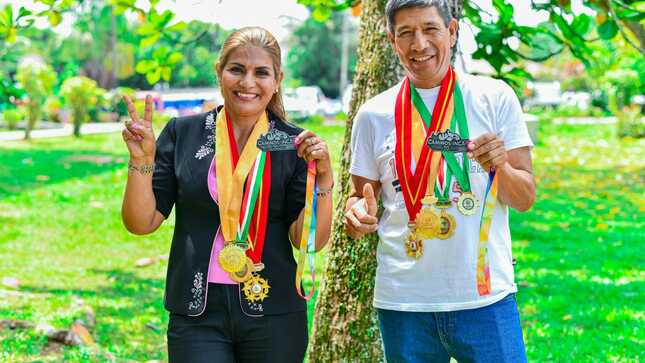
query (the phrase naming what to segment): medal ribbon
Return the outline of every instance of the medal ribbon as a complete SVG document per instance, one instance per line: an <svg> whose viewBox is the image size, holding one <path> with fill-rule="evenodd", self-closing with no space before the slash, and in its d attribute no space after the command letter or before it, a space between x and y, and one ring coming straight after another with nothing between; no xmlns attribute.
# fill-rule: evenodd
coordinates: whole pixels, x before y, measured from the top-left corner
<svg viewBox="0 0 645 363"><path fill-rule="evenodd" d="M453 152L442 152L447 163L463 192L471 192L471 187L469 177L469 160L464 153L462 159L462 166L461 168ZM455 127L455 118L458 128L459 134L462 139L469 139L469 133L465 110L462 93L459 86L457 84L454 91L455 97L455 116L452 121L451 129L454 131Z"/></svg>
<svg viewBox="0 0 645 363"><path fill-rule="evenodd" d="M312 278L312 287L308 294L304 295L301 289L302 277L304 271L305 257L308 248L313 252L311 247L315 245L316 217L316 195L315 191L316 169L316 162L311 160L308 164L307 172L306 191L303 223L299 248L299 255L297 267L295 284L298 295L305 300L311 300L315 291L315 267L312 253L309 253L309 259L310 271Z"/></svg>
<svg viewBox="0 0 645 363"><path fill-rule="evenodd" d="M246 252L247 256L255 263L259 263L261 260L266 230L266 223L268 207L268 197L270 192L271 174L270 153L262 152L259 153L253 166L252 173L247 181L247 187L244 194L237 235L237 241L247 241L250 247Z"/></svg>
<svg viewBox="0 0 645 363"><path fill-rule="evenodd" d="M497 203L498 180L495 176L494 168L489 174L489 181L486 189L485 202L483 209L480 225L480 233L478 247L477 269L476 273L477 285L477 289L480 296L487 295L491 292L490 268L489 264L488 247L489 233L495 208Z"/></svg>
<svg viewBox="0 0 645 363"><path fill-rule="evenodd" d="M445 110L440 123L433 128L429 120L434 120L432 115L436 115L437 107L440 101L441 93L443 89L443 83L434 108L433 114L430 113L418 92L412 85L411 87L412 101L417 111L412 113L413 117L418 114L421 120L416 122L416 124L423 123L426 127L424 144L430 152L430 174L427 180L427 187L424 193L427 195L433 195L435 191L433 187L437 179L442 184L444 183L443 166L444 168L443 156L441 152L435 152L427 146L426 141L434 132L440 132L445 131L453 120L454 102L451 89L445 97L451 97L446 102L442 102L442 106L441 110ZM454 90L456 75L454 71L447 75L452 77L452 87ZM417 121L413 119L413 124ZM447 105L444 109L443 105ZM450 67L449 71L453 70Z"/></svg>
<svg viewBox="0 0 645 363"><path fill-rule="evenodd" d="M243 193L245 182L253 166L260 167L257 159L264 159L261 172L260 169L254 180L264 180L264 170L271 170L266 168L266 156L262 158L256 144L257 140L261 134L266 133L268 129L268 119L265 112L258 120L239 158L237 158L237 148L225 107L217 116L216 125L216 156L217 184L219 199L219 207L222 233L227 244L233 242L237 239L236 231L246 231L248 237L248 227L239 228L240 220L246 220L249 224L252 218L241 217L242 199L249 199L249 195L243 196L257 187L253 181L247 189L247 193ZM246 208L248 212L256 208ZM239 241L246 243L247 239Z"/></svg>
<svg viewBox="0 0 645 363"><path fill-rule="evenodd" d="M434 153L427 145L426 141L433 132L445 130L452 116L453 108L452 95L455 82L455 74L450 66L442 82L438 97L431 116L418 93L411 85L409 79L405 79L398 94L395 109L396 141L395 156L395 164L401 184L403 195L410 221L414 221L421 206L421 200L425 194L428 184L429 173L433 186L441 157L441 153ZM414 150L412 138L412 131L414 123L421 123L427 128L425 135L421 134L424 140L417 161L414 174L411 170L411 164ZM417 141L420 133L415 130L414 135ZM411 102L413 97L416 102ZM417 119L418 114L421 120ZM427 120L431 120L430 125Z"/></svg>

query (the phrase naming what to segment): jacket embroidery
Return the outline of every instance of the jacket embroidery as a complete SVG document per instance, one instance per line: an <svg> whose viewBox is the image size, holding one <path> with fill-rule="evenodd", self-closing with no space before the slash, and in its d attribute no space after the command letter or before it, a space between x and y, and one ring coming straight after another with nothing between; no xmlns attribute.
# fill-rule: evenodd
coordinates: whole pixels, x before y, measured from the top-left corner
<svg viewBox="0 0 645 363"><path fill-rule="evenodd" d="M206 142L202 145L200 147L195 154L195 158L200 160L214 152L215 146L215 112L209 112L206 118L204 128L207 134L206 138Z"/></svg>

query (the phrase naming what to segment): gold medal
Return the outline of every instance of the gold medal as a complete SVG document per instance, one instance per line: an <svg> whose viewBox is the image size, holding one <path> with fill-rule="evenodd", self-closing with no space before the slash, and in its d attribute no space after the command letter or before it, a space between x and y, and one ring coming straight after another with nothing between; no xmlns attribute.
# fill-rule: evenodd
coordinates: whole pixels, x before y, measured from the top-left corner
<svg viewBox="0 0 645 363"><path fill-rule="evenodd" d="M407 240L405 244L406 254L413 258L418 259L422 256L423 252L423 241L416 238L415 234L411 233Z"/></svg>
<svg viewBox="0 0 645 363"><path fill-rule="evenodd" d="M234 243L229 243L221 250L218 256L218 261L222 269L226 272L231 273L238 272L244 269L247 263L247 257L245 253L244 249Z"/></svg>
<svg viewBox="0 0 645 363"><path fill-rule="evenodd" d="M443 208L439 216L440 220L440 228L439 232L437 236L440 239L445 240L453 236L455 232L456 228L456 222L455 217L448 213Z"/></svg>
<svg viewBox="0 0 645 363"><path fill-rule="evenodd" d="M464 192L459 198L457 202L457 207L460 212L465 215L469 216L475 214L479 206L479 202L472 192Z"/></svg>
<svg viewBox="0 0 645 363"><path fill-rule="evenodd" d="M238 271L229 273L230 278L234 281L239 282L237 283L242 283L248 280L252 277L252 273L255 271L255 267L252 260L251 259L247 257L246 262L246 263L242 269Z"/></svg>
<svg viewBox="0 0 645 363"><path fill-rule="evenodd" d="M262 302L268 295L270 287L266 279L262 278L257 273L253 273L250 279L244 282L243 291L247 300L251 302Z"/></svg>
<svg viewBox="0 0 645 363"><path fill-rule="evenodd" d="M416 238L422 240L435 238L439 232L440 228L440 221L439 216L435 210L432 207L424 206L418 214L415 220L416 226L415 233L416 231Z"/></svg>

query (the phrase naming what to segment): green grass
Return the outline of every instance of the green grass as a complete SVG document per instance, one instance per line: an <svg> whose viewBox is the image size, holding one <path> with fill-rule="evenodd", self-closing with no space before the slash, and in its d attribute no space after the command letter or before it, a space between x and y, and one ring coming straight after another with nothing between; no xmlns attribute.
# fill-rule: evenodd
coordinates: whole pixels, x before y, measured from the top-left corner
<svg viewBox="0 0 645 363"><path fill-rule="evenodd" d="M98 318L94 334L98 348L65 348L56 354L40 355L46 341L32 330L0 330L0 362L108 362L110 354L117 361L165 360L165 329L168 317L162 306L166 261L142 268L134 267L139 258L167 255L173 227L171 218L154 235L142 237L129 235L120 224L120 205L126 174L127 153L118 134L86 136L80 140L63 138L0 144L0 278L15 277L21 282L18 290L0 285L0 319L21 319L37 323L46 322L58 328L66 328L90 306ZM645 293L643 245L645 174L645 142L636 140L616 140L611 126L545 126L541 132L542 143L535 148L534 167L538 184L538 201L530 212L511 215L517 278L520 288L518 299L530 361L639 361L645 340ZM337 164L344 131L344 127L306 124L327 139ZM323 254L316 257L317 277L322 278Z"/></svg>

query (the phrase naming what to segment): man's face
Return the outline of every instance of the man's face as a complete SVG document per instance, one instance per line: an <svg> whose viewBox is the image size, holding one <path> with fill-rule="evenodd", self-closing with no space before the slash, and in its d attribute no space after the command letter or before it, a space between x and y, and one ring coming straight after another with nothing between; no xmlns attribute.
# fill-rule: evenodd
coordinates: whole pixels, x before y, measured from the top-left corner
<svg viewBox="0 0 645 363"><path fill-rule="evenodd" d="M390 41L413 84L420 88L431 88L440 85L450 63L451 53L451 47L455 44L458 24L454 19L446 26L436 7L417 7L405 8L397 11L394 18L393 33L387 33Z"/></svg>

